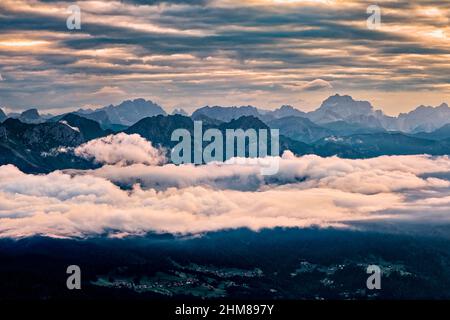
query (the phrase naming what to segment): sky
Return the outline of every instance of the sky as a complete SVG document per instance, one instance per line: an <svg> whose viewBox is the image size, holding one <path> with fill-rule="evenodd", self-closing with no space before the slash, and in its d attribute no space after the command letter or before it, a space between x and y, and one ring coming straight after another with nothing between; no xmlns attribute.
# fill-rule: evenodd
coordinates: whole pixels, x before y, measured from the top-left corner
<svg viewBox="0 0 450 320"><path fill-rule="evenodd" d="M422 104L435 106L450 100L450 0L385 0L373 1L351 0L188 0L162 1L154 0L90 1L22 0L0 0L0 107L10 112L36 107L41 111L57 113L80 108L104 106L139 97L154 101L168 110L181 107L188 111L207 105L251 105L272 110L286 103L305 111L316 109L324 99L335 93L348 94L359 100L367 100L390 116L406 112ZM73 14L68 9L72 4L80 7L81 30L68 30L66 21ZM366 20L372 15L366 11L369 5L378 5L381 10L380 25L369 27Z"/></svg>

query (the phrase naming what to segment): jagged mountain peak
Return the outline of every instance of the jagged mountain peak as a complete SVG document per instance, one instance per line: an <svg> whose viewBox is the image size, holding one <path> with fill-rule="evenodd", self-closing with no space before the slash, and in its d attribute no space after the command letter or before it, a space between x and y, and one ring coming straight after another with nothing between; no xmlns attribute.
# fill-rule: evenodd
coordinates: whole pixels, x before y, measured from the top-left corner
<svg viewBox="0 0 450 320"><path fill-rule="evenodd" d="M38 110L35 108L31 108L21 113L21 117L24 118L30 119L31 120L35 120L39 119L40 116Z"/></svg>
<svg viewBox="0 0 450 320"><path fill-rule="evenodd" d="M406 116L406 115L415 113L420 112L432 112L437 110L448 109L449 109L449 107L447 103L441 103L441 104L437 106L421 105L414 109L406 113L400 113L399 117L402 116Z"/></svg>
<svg viewBox="0 0 450 320"><path fill-rule="evenodd" d="M367 101L362 101L354 100L350 95L341 95L337 94L330 97L323 101L320 107L314 111L310 112L306 115L313 122L321 124L344 120L345 121L351 123L358 123L373 127L382 125L379 122L385 117L383 113L378 111L375 111L372 105Z"/></svg>
<svg viewBox="0 0 450 320"><path fill-rule="evenodd" d="M303 112L297 109L290 105L283 105L277 109L276 108L273 112L287 113L298 112Z"/></svg>
<svg viewBox="0 0 450 320"><path fill-rule="evenodd" d="M104 110L107 114L111 123L115 124L119 124L128 126L133 124L144 118L159 115L166 115L166 113L162 107L150 100L146 100L142 98L138 98L131 100L126 100L117 105L110 105L106 107L99 109L94 111L99 111Z"/></svg>
<svg viewBox="0 0 450 320"><path fill-rule="evenodd" d="M4 119L5 121L7 117L3 110L0 108L0 123L4 121Z"/></svg>
<svg viewBox="0 0 450 320"><path fill-rule="evenodd" d="M291 116L300 116L304 117L305 113L297 109L290 105L282 105L281 107L275 110L266 113L266 115L270 116L277 119L286 117Z"/></svg>
<svg viewBox="0 0 450 320"><path fill-rule="evenodd" d="M447 103L443 103L438 106L426 106L422 105L411 111L407 113L401 113L398 117L398 129L402 131L411 132L430 132L435 130L441 127L450 122L450 109Z"/></svg>
<svg viewBox="0 0 450 320"><path fill-rule="evenodd" d="M354 111L371 112L373 111L373 106L367 101L362 101L354 100L352 96L346 95L342 95L336 94L324 100L319 108L319 110L322 108L337 108L344 109L350 108Z"/></svg>
<svg viewBox="0 0 450 320"><path fill-rule="evenodd" d="M27 123L40 123L45 122L45 119L41 116L36 108L31 108L21 113L18 118L21 121Z"/></svg>
<svg viewBox="0 0 450 320"><path fill-rule="evenodd" d="M242 116L253 116L257 117L261 115L260 114L257 108L252 106L239 106L241 107L234 106L230 107L214 106L206 106L196 110L192 115L192 119L197 119L201 117L201 116L205 116L209 118L226 122L236 119Z"/></svg>
<svg viewBox="0 0 450 320"><path fill-rule="evenodd" d="M179 115L188 116L188 113L182 108L176 108L172 111L172 115Z"/></svg>
<svg viewBox="0 0 450 320"><path fill-rule="evenodd" d="M130 99L122 101L119 105L115 106L111 104L110 106L115 107L119 107L124 105L135 104L141 105L148 104L154 104L154 102L150 100L146 100L143 98L136 98L134 99Z"/></svg>

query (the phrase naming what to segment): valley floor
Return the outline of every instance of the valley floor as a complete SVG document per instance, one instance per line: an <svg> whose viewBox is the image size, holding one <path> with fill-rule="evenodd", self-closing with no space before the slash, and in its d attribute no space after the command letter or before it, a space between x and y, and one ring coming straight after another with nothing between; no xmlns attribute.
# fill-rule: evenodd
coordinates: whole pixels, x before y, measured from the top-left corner
<svg viewBox="0 0 450 320"><path fill-rule="evenodd" d="M152 235L122 239L94 238L87 240L70 240L36 237L19 240L0 240L0 300L15 300L30 299L34 300L111 299L214 299L218 298L249 299L306 299L311 300L334 299L450 299L450 239L440 236L402 235L389 232L346 231L333 229L301 229L293 228L266 230L255 232L244 229L211 233L191 238L179 238L168 235ZM66 286L66 267L74 264L80 266L82 278L81 290L68 290ZM368 265L378 265L382 271L380 290L369 290L366 285Z"/></svg>

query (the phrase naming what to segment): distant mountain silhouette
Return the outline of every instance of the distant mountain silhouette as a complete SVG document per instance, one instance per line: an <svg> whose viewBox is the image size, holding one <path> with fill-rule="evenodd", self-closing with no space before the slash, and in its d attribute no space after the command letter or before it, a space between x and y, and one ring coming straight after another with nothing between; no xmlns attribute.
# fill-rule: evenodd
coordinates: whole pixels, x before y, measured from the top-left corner
<svg viewBox="0 0 450 320"><path fill-rule="evenodd" d="M284 105L277 109L264 113L264 115L277 119L288 117L305 117L306 113L299 110L289 105Z"/></svg>
<svg viewBox="0 0 450 320"><path fill-rule="evenodd" d="M154 102L142 99L137 99L133 100L128 100L123 102L116 106L112 105L99 109L98 109L91 113L102 111L105 111L108 116L110 123L114 124L118 124L126 126L130 126L134 124L144 118L159 115L166 115L166 112L158 105Z"/></svg>
<svg viewBox="0 0 450 320"><path fill-rule="evenodd" d="M350 96L345 95L343 96L337 94L326 99L318 109L307 114L306 117L315 123L322 125L334 122L344 121L350 124L356 124L365 128L382 129L389 131L399 131L409 133L426 132L430 132L450 123L450 107L444 103L437 107L421 106L407 113L403 113L396 117L387 116L380 110L375 110L369 102L365 101L356 101Z"/></svg>
<svg viewBox="0 0 450 320"><path fill-rule="evenodd" d="M243 116L251 116L256 117L264 121L269 121L280 118L291 116L305 116L305 113L288 105L284 105L278 109L272 111L270 110L259 109L253 106L229 107L216 106L210 107L208 106L197 109L192 115L193 120L199 120L203 117L205 117L223 122L228 122L234 119L237 119Z"/></svg>
<svg viewBox="0 0 450 320"><path fill-rule="evenodd" d="M243 116L252 116L256 117L260 116L258 109L252 106L230 107L215 106L211 107L210 106L206 106L196 110L192 115L193 120L198 120L202 116L206 116L206 117L224 122L228 122L232 120L237 119Z"/></svg>
<svg viewBox="0 0 450 320"><path fill-rule="evenodd" d="M317 124L325 124L340 121L344 121L351 124L355 123L362 126L372 128L384 128L383 121L386 116L380 111L375 111L371 104L366 101L356 101L350 96L346 95L342 96L337 94L326 99L319 108L314 111L310 112L306 115L311 121Z"/></svg>
<svg viewBox="0 0 450 320"><path fill-rule="evenodd" d="M415 136L421 138L423 138L435 140L439 140L450 139L450 124L447 124L434 131L430 132L420 132L414 135Z"/></svg>
<svg viewBox="0 0 450 320"><path fill-rule="evenodd" d="M42 117L41 116L36 108L32 108L22 112L18 118L21 122L25 123L34 124L45 122L45 119Z"/></svg>
<svg viewBox="0 0 450 320"><path fill-rule="evenodd" d="M403 113L399 115L397 122L398 123L397 128L399 131L416 133L419 132L431 132L435 130L440 128L446 124L450 123L450 107L444 103L439 106L435 107L427 106L420 106L408 113Z"/></svg>
<svg viewBox="0 0 450 320"><path fill-rule="evenodd" d="M279 119L291 117L298 117L307 118L313 123L327 130L331 130L336 134L344 134L365 133L385 131L398 131L409 133L432 132L445 125L450 123L450 107L444 103L437 107L421 106L407 113L402 113L397 117L387 116L381 110L377 110L367 101L358 101L347 95L336 94L324 100L317 110L306 113L288 105L284 105L277 109L271 110L260 109L253 106L230 107L214 106L205 106L194 111L191 118L215 125L245 116L254 116L267 123ZM126 100L116 106L112 105L95 110L89 109L78 109L75 113L100 123L102 129L110 129L116 132L123 130L133 125L142 119L158 115L167 115L161 106L141 98L133 100ZM24 123L39 123L44 121L49 117L40 115L36 109L30 109L22 114L10 113L7 117L19 118ZM313 141L316 137L302 137L303 126L299 128L297 133L293 132L294 126L288 129L302 141ZM181 109L175 109L172 113L187 116L186 112ZM54 118L62 118L63 114Z"/></svg>
<svg viewBox="0 0 450 320"><path fill-rule="evenodd" d="M172 115L179 115L188 116L188 114L184 109L180 108L177 108L173 110Z"/></svg>
<svg viewBox="0 0 450 320"><path fill-rule="evenodd" d="M342 121L351 125L356 125L360 127L382 130L398 130L397 118L393 117L387 116L380 110L375 110L373 106L367 101L356 101L350 96L337 94L326 99L316 111L305 113L291 106L285 105L275 110L269 110L259 109L252 106L230 107L214 106L212 107L208 106L197 109L192 115L193 119L198 120L204 117L225 122L244 116L254 116L268 123L275 120L290 117L299 117L306 118L316 125L325 126L328 124ZM301 132L297 134L300 136Z"/></svg>

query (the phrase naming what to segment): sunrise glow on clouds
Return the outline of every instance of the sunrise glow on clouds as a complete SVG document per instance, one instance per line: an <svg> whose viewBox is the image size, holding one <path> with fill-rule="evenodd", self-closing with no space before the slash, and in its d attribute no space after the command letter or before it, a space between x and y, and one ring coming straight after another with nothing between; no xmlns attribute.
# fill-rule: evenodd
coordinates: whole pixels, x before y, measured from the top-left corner
<svg viewBox="0 0 450 320"><path fill-rule="evenodd" d="M0 106L11 111L25 109L34 106L52 111L73 109L85 106L101 106L135 97L154 99L167 108L180 107L190 110L207 104L236 105L250 104L272 109L283 104L291 104L301 109L310 110L318 106L323 99L336 92L352 94L355 98L367 100L391 115L410 110L420 104L436 105L449 100L450 42L450 3L446 1L376 1L382 11L382 24L380 30L369 30L366 25L368 1L351 0L319 1L307 0L266 0L236 1L232 0L122 1L75 1L2 0L0 4L0 73L2 77L0 88ZM82 30L70 31L66 29L67 6L78 4L82 12Z"/></svg>
<svg viewBox="0 0 450 320"><path fill-rule="evenodd" d="M72 151L84 157L91 157L104 166L93 170L63 170L40 175L26 174L12 165L0 166L0 238L18 238L40 235L55 237L88 237L104 235L144 235L148 232L171 233L178 235L201 234L205 232L239 228L261 229L279 227L325 227L354 228L353 222L368 222L382 219L385 224L411 222L448 224L450 210L449 177L441 174L450 171L450 160L448 156L436 157L422 155L410 156L386 156L361 160L341 159L337 157L324 158L314 155L296 157L288 151L279 159L280 171L272 176L261 176L259 166L218 163L198 166L189 164L177 166L162 163L158 150L138 136L121 134L91 141Z"/></svg>

